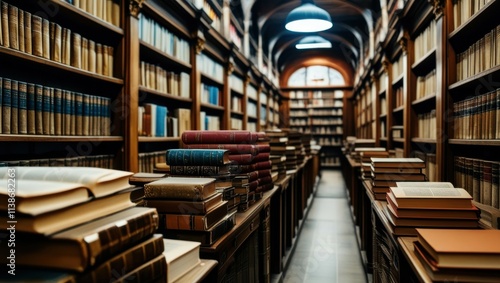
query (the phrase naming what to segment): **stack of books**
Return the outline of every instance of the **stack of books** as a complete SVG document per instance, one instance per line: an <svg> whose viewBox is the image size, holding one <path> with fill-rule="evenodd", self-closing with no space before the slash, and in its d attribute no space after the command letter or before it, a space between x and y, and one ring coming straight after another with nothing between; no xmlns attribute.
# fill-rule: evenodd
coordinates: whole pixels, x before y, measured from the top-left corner
<svg viewBox="0 0 500 283"><path fill-rule="evenodd" d="M478 228L479 220L479 211L472 203L472 198L468 192L461 188L454 188L451 183L443 182L400 182L398 187L391 187L389 193L387 193L387 204L385 213L393 229L394 234L416 236L416 228L454 228L467 229Z"/></svg>
<svg viewBox="0 0 500 283"><path fill-rule="evenodd" d="M375 140L373 139L360 139L355 137L349 136L346 139L345 143L345 147L344 152L345 150L346 154L352 155L355 151L356 148L371 148L375 147Z"/></svg>
<svg viewBox="0 0 500 283"><path fill-rule="evenodd" d="M182 135L182 140L185 145L185 150L203 150L224 149L228 151L230 177L227 181L226 186L234 186L234 205L237 205L239 211L244 211L262 196L263 192L273 188L273 183L271 171L272 165L270 159L270 146L267 136L262 132L256 132L237 130L197 131L185 131Z"/></svg>
<svg viewBox="0 0 500 283"><path fill-rule="evenodd" d="M302 151L304 156L311 156L311 146L312 136L309 134L302 134L301 136L302 146L303 144L303 149Z"/></svg>
<svg viewBox="0 0 500 283"><path fill-rule="evenodd" d="M158 212L152 208L136 207L131 199L136 191L128 182L130 172L105 169L81 167L19 167L15 168L0 168L1 180L13 180L15 190L5 185L0 187L2 217L1 228L10 234L10 244L0 245L0 252L4 255L0 262L9 269L1 275L10 277L8 281L31 282L38 280L48 282L121 282L139 278L145 282L164 280L166 273L166 263L162 236L155 233L158 227Z"/></svg>
<svg viewBox="0 0 500 283"><path fill-rule="evenodd" d="M361 174L363 179L372 179L371 168L371 157L383 158L387 158L389 155L385 148L381 147L361 147L355 148L351 155L351 156L356 162L361 164Z"/></svg>
<svg viewBox="0 0 500 283"><path fill-rule="evenodd" d="M428 274L432 281L451 282L498 282L500 277L500 234L500 230L479 230L473 229L469 230L459 229L417 229L418 240L414 242L414 253Z"/></svg>
<svg viewBox="0 0 500 283"><path fill-rule="evenodd" d="M236 211L228 212L228 201L223 200L222 193L216 191L215 183L216 179L212 178L174 177L165 177L144 185L144 206L153 207L157 209L159 216L159 230L168 238L170 238L200 242L203 245L210 245L232 228L234 224Z"/></svg>
<svg viewBox="0 0 500 283"><path fill-rule="evenodd" d="M287 132L280 130L267 130L266 133L269 139L270 149L270 158L272 165L272 172L278 174L278 181L286 177L286 146L288 142L288 136Z"/></svg>
<svg viewBox="0 0 500 283"><path fill-rule="evenodd" d="M374 196L376 200L386 200L386 194L389 190L389 187L395 187L397 182L405 182L426 181L426 176L422 172L422 168L426 167L425 164L420 158L385 158L371 157L371 174L372 179L371 183Z"/></svg>

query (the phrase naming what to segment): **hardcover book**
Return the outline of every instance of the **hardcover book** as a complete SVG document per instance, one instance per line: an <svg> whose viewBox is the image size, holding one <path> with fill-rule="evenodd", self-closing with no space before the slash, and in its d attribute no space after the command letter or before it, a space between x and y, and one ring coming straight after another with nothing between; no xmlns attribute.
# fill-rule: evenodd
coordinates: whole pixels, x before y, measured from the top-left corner
<svg viewBox="0 0 500 283"><path fill-rule="evenodd" d="M389 195L398 208L470 208L472 197L468 192L461 188L424 188L406 187L390 187L390 193Z"/></svg>
<svg viewBox="0 0 500 283"><path fill-rule="evenodd" d="M177 175L180 176L204 176L208 177L213 176L227 175L231 173L230 170L230 166L228 165L213 166L207 165L170 165L170 174L173 176Z"/></svg>
<svg viewBox="0 0 500 283"><path fill-rule="evenodd" d="M256 155L259 153L258 149L256 145L248 144L189 144L184 146L187 149L221 149L228 150L230 155L237 154L247 154Z"/></svg>
<svg viewBox="0 0 500 283"><path fill-rule="evenodd" d="M222 219L227 215L228 209L227 201L222 201L217 204L217 206L208 211L204 215L182 214L160 214L160 225L167 229L182 230L205 231L211 228L214 224L218 222Z"/></svg>
<svg viewBox="0 0 500 283"><path fill-rule="evenodd" d="M166 259L167 263L167 282L169 283L174 282L187 273L200 263L200 243L198 242L170 239L163 239L165 248L164 255Z"/></svg>
<svg viewBox="0 0 500 283"><path fill-rule="evenodd" d="M181 214L198 215L204 215L210 210L215 207L223 201L223 197L222 193L216 193L211 197L201 201L174 200L168 199L144 199L142 206L156 208L159 213Z"/></svg>
<svg viewBox="0 0 500 283"><path fill-rule="evenodd" d="M372 165L376 168L381 167L385 167L406 168L425 168L425 162L422 160L418 158L371 158Z"/></svg>
<svg viewBox="0 0 500 283"><path fill-rule="evenodd" d="M182 141L186 144L255 144L259 138L259 134L256 132L233 130L202 131L189 130L182 133Z"/></svg>
<svg viewBox="0 0 500 283"><path fill-rule="evenodd" d="M224 165L230 163L229 157L229 153L227 150L203 149L168 149L166 155L167 164L171 166L174 165L202 165L217 166Z"/></svg>
<svg viewBox="0 0 500 283"><path fill-rule="evenodd" d="M198 178L176 177L168 177L149 183L144 186L145 198L167 198L187 200L198 201L204 200L216 193L215 178Z"/></svg>

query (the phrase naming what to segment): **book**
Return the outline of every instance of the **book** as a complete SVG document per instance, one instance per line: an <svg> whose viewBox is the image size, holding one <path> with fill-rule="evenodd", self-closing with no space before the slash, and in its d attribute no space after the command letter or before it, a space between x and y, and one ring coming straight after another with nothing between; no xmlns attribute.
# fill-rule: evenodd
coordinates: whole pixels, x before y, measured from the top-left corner
<svg viewBox="0 0 500 283"><path fill-rule="evenodd" d="M370 162L370 166L371 172L376 173L393 173L412 174L418 174L422 173L422 168L401 168L389 167L385 168L383 167L379 167L375 168Z"/></svg>
<svg viewBox="0 0 500 283"><path fill-rule="evenodd" d="M12 81L10 79L4 78L3 77L2 98L2 133L5 134L10 134L11 132L11 104L12 100L11 91L11 85Z"/></svg>
<svg viewBox="0 0 500 283"><path fill-rule="evenodd" d="M94 267L89 268L82 273L52 269L42 269L34 267L18 266L16 272L16 276L10 276L8 282L38 282L42 280L46 282L73 282L77 283L84 282L91 282L95 283L102 282L113 282L117 279L116 277L130 272L139 267L144 263L154 259L164 253L164 239L161 234L154 234L153 236L123 251L102 263ZM0 281L8 281L5 276L0 275Z"/></svg>
<svg viewBox="0 0 500 283"><path fill-rule="evenodd" d="M256 143L259 137L257 132L244 131L236 130L228 130L206 131L201 131L189 130L182 133L182 141L186 144L252 144Z"/></svg>
<svg viewBox="0 0 500 283"><path fill-rule="evenodd" d="M390 223L395 226L423 227L448 228L478 228L478 218L466 219L448 218L444 219L439 217L435 218L412 218L398 217L392 207L388 205L384 207L386 208L385 213Z"/></svg>
<svg viewBox="0 0 500 283"><path fill-rule="evenodd" d="M227 175L230 174L230 166L228 165L210 166L212 165L170 165L170 174L173 176L204 176L208 177L213 176Z"/></svg>
<svg viewBox="0 0 500 283"><path fill-rule="evenodd" d="M19 108L19 97L18 86L19 81L13 80L11 82L11 108L10 133L13 134L18 134L19 114L18 116Z"/></svg>
<svg viewBox="0 0 500 283"><path fill-rule="evenodd" d="M500 230L479 230L457 229L427 229L417 228L418 241L435 262L437 267L489 269L500 269L500 240Z"/></svg>
<svg viewBox="0 0 500 283"><path fill-rule="evenodd" d="M42 57L43 57L50 60L51 49L50 40L50 22L46 19L42 18L42 45Z"/></svg>
<svg viewBox="0 0 500 283"><path fill-rule="evenodd" d="M9 12L9 4L3 1L1 3L1 19L2 25L1 23L2 33L2 45L7 48L10 48L10 44L9 25L9 16L8 18Z"/></svg>
<svg viewBox="0 0 500 283"><path fill-rule="evenodd" d="M17 234L16 256L16 264L21 265L63 269L82 272L111 258L115 255L153 235L158 227L158 216L156 210L152 208L133 207L128 209L93 220L63 231L47 236L37 236L30 234ZM0 249L6 255L7 245L3 245ZM3 258L2 264L8 259ZM51 256L47 256L48 251Z"/></svg>
<svg viewBox="0 0 500 283"><path fill-rule="evenodd" d="M399 173L395 174L391 173L372 173L371 175L374 181L379 181L377 180L386 181L393 181L395 182L400 181L405 181L399 183L418 181L425 181L427 177L423 174L409 174Z"/></svg>
<svg viewBox="0 0 500 283"><path fill-rule="evenodd" d="M406 168L425 168L425 162L422 160L418 158L371 158L372 165L376 168L381 167L385 167Z"/></svg>
<svg viewBox="0 0 500 283"><path fill-rule="evenodd" d="M207 213L202 215L184 214L160 214L160 225L165 227L167 229L182 230L205 231L211 228L214 224L218 222L222 219L227 215L228 209L227 201L222 201L217 204L217 206L206 212Z"/></svg>
<svg viewBox="0 0 500 283"><path fill-rule="evenodd" d="M212 196L204 200L200 201L177 200L171 199L144 199L143 203L142 205L146 207L152 207L157 209L158 213L184 214L195 215L203 215L223 201L223 197L222 193L217 193Z"/></svg>
<svg viewBox="0 0 500 283"><path fill-rule="evenodd" d="M430 188L454 188L454 185L450 182L396 182L396 186L399 187L411 187Z"/></svg>
<svg viewBox="0 0 500 283"><path fill-rule="evenodd" d="M152 173L140 172L132 175L129 179L129 184L137 186L142 186L145 184L167 177L167 175L163 173Z"/></svg>
<svg viewBox="0 0 500 283"><path fill-rule="evenodd" d="M146 184L144 187L145 198L167 198L200 201L206 199L216 193L215 178L198 178L176 177L168 177Z"/></svg>
<svg viewBox="0 0 500 283"><path fill-rule="evenodd" d="M168 165L204 165L215 166L224 165L230 163L229 157L229 153L227 150L205 149L169 149L166 153L166 160Z"/></svg>
<svg viewBox="0 0 500 283"><path fill-rule="evenodd" d="M399 208L470 208L472 198L468 192L461 188L422 188L408 187L404 188L396 187L390 187L390 192L389 197L393 197L393 201L397 206Z"/></svg>
<svg viewBox="0 0 500 283"><path fill-rule="evenodd" d="M15 6L9 4L8 23L9 23L8 28L9 26L9 38L10 48L14 49L19 50L19 30L18 26L19 18L18 20L19 9Z"/></svg>
<svg viewBox="0 0 500 283"><path fill-rule="evenodd" d="M181 240L171 239L163 239L165 248L164 253L163 253L166 259L167 265L167 282L169 283L174 282L187 273L200 263L200 243L198 242Z"/></svg>

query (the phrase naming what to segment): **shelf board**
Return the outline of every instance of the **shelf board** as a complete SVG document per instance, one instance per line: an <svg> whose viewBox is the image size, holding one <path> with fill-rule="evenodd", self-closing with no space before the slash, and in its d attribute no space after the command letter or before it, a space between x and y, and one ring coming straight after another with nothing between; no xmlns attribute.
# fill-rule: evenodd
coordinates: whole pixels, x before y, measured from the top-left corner
<svg viewBox="0 0 500 283"><path fill-rule="evenodd" d="M492 90L496 82L500 81L500 64L494 67L470 77L452 84L448 87L449 91L455 93L459 93L465 95L469 95L473 92L479 91L483 88L485 92Z"/></svg>
<svg viewBox="0 0 500 283"><path fill-rule="evenodd" d="M180 137L151 137L139 136L138 139L139 142L178 142L180 141Z"/></svg>
<svg viewBox="0 0 500 283"><path fill-rule="evenodd" d="M398 112L402 113L404 109L404 105L397 107L393 109L393 114L400 113Z"/></svg>
<svg viewBox="0 0 500 283"><path fill-rule="evenodd" d="M244 113L240 111L231 110L231 114L233 115L244 116Z"/></svg>
<svg viewBox="0 0 500 283"><path fill-rule="evenodd" d="M58 136L36 135L30 135L8 134L0 134L0 141L5 142L86 142L90 141L97 142L121 142L124 140L122 136Z"/></svg>
<svg viewBox="0 0 500 283"><path fill-rule="evenodd" d="M225 111L225 108L224 107L219 105L215 105L208 103L202 102L201 105L202 108L213 110L221 111Z"/></svg>
<svg viewBox="0 0 500 283"><path fill-rule="evenodd" d="M500 8L500 1L496 0L492 0L483 7L480 11L476 13L464 23L458 27L448 35L449 41L454 48L455 52L459 53L464 51L481 37L483 36L485 31L489 31L495 27L498 23L497 16L498 18L498 12ZM490 19L496 19L494 20L488 20Z"/></svg>
<svg viewBox="0 0 500 283"><path fill-rule="evenodd" d="M343 115L339 114L334 114L336 115L330 114L331 115L323 114L309 114L310 117L343 117Z"/></svg>
<svg viewBox="0 0 500 283"><path fill-rule="evenodd" d="M231 95L240 96L238 97L243 97L244 95L243 93L238 90L232 89L231 87Z"/></svg>
<svg viewBox="0 0 500 283"><path fill-rule="evenodd" d="M378 93L378 96L385 96L386 94L386 89L382 90Z"/></svg>
<svg viewBox="0 0 500 283"><path fill-rule="evenodd" d="M313 136L341 136L344 134L342 133L312 133Z"/></svg>
<svg viewBox="0 0 500 283"><path fill-rule="evenodd" d="M388 140L387 137L380 137L380 141L388 142L386 141Z"/></svg>
<svg viewBox="0 0 500 283"><path fill-rule="evenodd" d="M392 84L393 88L395 86L400 86L398 85L402 84L404 76L404 72L403 74L401 74L394 79L391 84Z"/></svg>
<svg viewBox="0 0 500 283"><path fill-rule="evenodd" d="M380 114L379 118L382 119L383 119L387 118L387 114L386 113L384 114Z"/></svg>
<svg viewBox="0 0 500 283"><path fill-rule="evenodd" d="M183 97L166 93L165 93L147 88L143 86L140 86L139 89L140 92L143 93L154 95L160 97L178 101L183 102L192 102L192 100L191 98Z"/></svg>
<svg viewBox="0 0 500 283"><path fill-rule="evenodd" d="M252 96L247 96L248 100L254 102L255 102L255 104L258 102L257 98L251 97ZM295 108L298 109L303 109L303 107L301 108ZM293 109L293 107L290 108Z"/></svg>
<svg viewBox="0 0 500 283"><path fill-rule="evenodd" d="M169 69L175 68L175 69L189 73L192 66L188 63L181 60L176 57L166 53L152 45L142 40L140 40L141 61L146 61L143 59L148 59L152 61L151 63L157 64L162 62L164 65L168 65Z"/></svg>
<svg viewBox="0 0 500 283"><path fill-rule="evenodd" d="M202 82L204 82L208 81L210 83L216 84L218 86L223 86L223 82L220 80L208 74L201 72L200 72L202 80Z"/></svg>
<svg viewBox="0 0 500 283"><path fill-rule="evenodd" d="M462 139L450 139L448 140L449 144L460 145L464 145L479 146L477 145L486 146L500 146L500 140L496 139L497 140L492 140L472 139L473 140L466 139L468 140Z"/></svg>
<svg viewBox="0 0 500 283"><path fill-rule="evenodd" d="M253 115L248 114L247 117L249 120L257 120L257 117Z"/></svg>
<svg viewBox="0 0 500 283"><path fill-rule="evenodd" d="M404 143L404 138L393 138L393 141L397 142Z"/></svg>
<svg viewBox="0 0 500 283"><path fill-rule="evenodd" d="M416 138L412 138L411 141L415 143L419 143L436 144L437 142L437 140L432 138L422 138L414 137Z"/></svg>
<svg viewBox="0 0 500 283"><path fill-rule="evenodd" d="M411 68L416 75L421 76L425 75L435 68L436 66L436 48L434 48L428 52L421 58L413 64Z"/></svg>
<svg viewBox="0 0 500 283"><path fill-rule="evenodd" d="M434 92L433 94L427 95L418 99L415 100L410 103L414 106L420 106L425 104L425 105L433 103L434 105L436 101L436 95Z"/></svg>

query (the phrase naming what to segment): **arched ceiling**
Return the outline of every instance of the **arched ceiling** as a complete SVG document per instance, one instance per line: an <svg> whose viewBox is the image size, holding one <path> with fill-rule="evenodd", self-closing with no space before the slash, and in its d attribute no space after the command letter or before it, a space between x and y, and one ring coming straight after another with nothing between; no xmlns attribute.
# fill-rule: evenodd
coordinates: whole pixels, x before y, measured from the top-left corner
<svg viewBox="0 0 500 283"><path fill-rule="evenodd" d="M290 62L297 63L299 57L302 61L308 61L312 58L316 57L329 58L333 61L341 62L355 70L365 45L369 43L369 36L374 24L374 19L378 18L380 11L380 1L386 2L388 0L315 0L314 4L328 12L332 18L333 28L322 32L315 33L332 42L333 47L329 49L305 50L297 50L294 45L301 39L309 34L291 32L285 29L285 20L289 12L301 4L301 0L239 0L240 4L248 9L243 9L246 18L250 20L250 31L255 37L260 31L264 55L270 59L275 67L281 72L293 67Z"/></svg>

